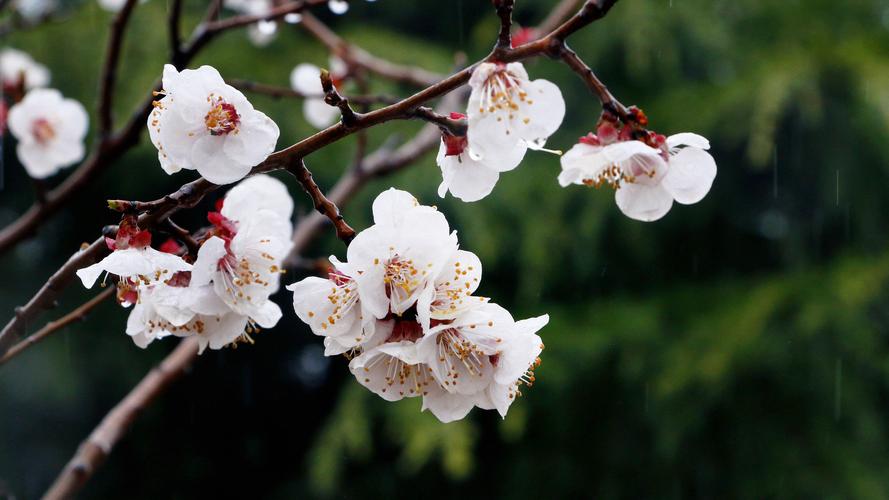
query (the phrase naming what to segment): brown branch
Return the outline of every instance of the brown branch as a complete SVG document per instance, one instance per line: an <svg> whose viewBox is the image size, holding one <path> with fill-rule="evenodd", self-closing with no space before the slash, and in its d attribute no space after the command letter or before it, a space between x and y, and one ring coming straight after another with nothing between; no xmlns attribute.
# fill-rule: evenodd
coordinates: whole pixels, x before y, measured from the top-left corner
<svg viewBox="0 0 889 500"><path fill-rule="evenodd" d="M176 224L172 219L168 218L164 221L164 228L169 232L177 239L184 243L189 252L193 257L197 258L198 252L200 245L194 238L189 231Z"/></svg>
<svg viewBox="0 0 889 500"><path fill-rule="evenodd" d="M455 119L445 115L438 113L427 107L420 107L415 110L414 115L417 118L437 125L441 129L452 135L457 135L459 136L466 135L468 127L467 119Z"/></svg>
<svg viewBox="0 0 889 500"><path fill-rule="evenodd" d="M636 122L636 118L629 109L616 99L588 65L583 62L578 55L565 44L562 44L559 48L559 57L566 65L580 77L595 96L597 96L602 105L603 109L614 114L626 123Z"/></svg>
<svg viewBox="0 0 889 500"><path fill-rule="evenodd" d="M75 171L66 178L58 187L47 193L45 203L35 203L14 222L0 230L0 253L7 251L19 242L33 235L42 223L61 208L74 196L84 188L94 176L107 168L137 143L152 109L153 96L148 92L145 99L122 130L100 143ZM279 17L291 12L299 12L306 8L326 3L326 0L306 0L287 3L273 10L269 16L239 16L222 21L208 22L198 26L189 43L173 56L170 62L179 69L184 68L204 46L217 36L227 30L248 25L263 19ZM219 2L213 2L207 13L215 8ZM151 90L161 90L159 81Z"/></svg>
<svg viewBox="0 0 889 500"><path fill-rule="evenodd" d="M172 4L169 8L168 19L168 33L171 53L170 60L174 60L178 58L182 43L181 41L180 28L182 9L182 0L172 0ZM212 3L211 6L209 10L213 9Z"/></svg>
<svg viewBox="0 0 889 500"><path fill-rule="evenodd" d="M358 131L396 119L408 119L413 117L416 109L429 101L449 93L467 82L475 65L454 73L449 77L397 103L357 116L356 122L350 127L338 123L273 154L251 170L251 175L298 166L305 157L318 150ZM108 252L101 237L84 252L76 254L65 264L17 314L0 333L0 355L6 351L13 342L18 340L26 324L37 316L41 310L51 305L59 290L70 282L76 270L90 264ZM604 16L617 0L588 0L577 14L548 35L536 41L514 49L494 52L485 59L503 62L513 62L545 54L558 54L565 38L584 26ZM140 219L140 225L150 227L182 208L193 207L206 194L219 187L201 178L182 186L178 191L157 200L140 204L146 212Z"/></svg>
<svg viewBox="0 0 889 500"><path fill-rule="evenodd" d="M226 82L233 87L244 92L248 92L265 95L270 97L277 98L318 99L325 99L323 94L310 95L299 92L288 87L278 86L266 84L240 79L230 79ZM349 95L348 99L350 103L361 105L386 104L393 104L399 101L399 98L392 96L380 94L364 94L362 95Z"/></svg>
<svg viewBox="0 0 889 500"><path fill-rule="evenodd" d="M324 195L314 180L312 174L306 166L304 161L299 161L297 165L288 168L288 170L298 181L306 192L311 198L316 211L329 219L333 224L335 228L337 236L340 239L347 245L354 239L356 232L346 223L337 206Z"/></svg>
<svg viewBox="0 0 889 500"><path fill-rule="evenodd" d="M73 497L82 487L109 455L115 446L130 428L143 409L149 405L175 381L184 375L197 356L197 338L190 337L181 341L177 347L156 367L143 378L118 405L114 407L81 445L44 496L45 500L67 499Z"/></svg>
<svg viewBox="0 0 889 500"><path fill-rule="evenodd" d="M113 127L113 113L114 89L124 36L128 22L138 0L127 0L123 6L113 19L107 46L104 65L100 82L98 106L97 114L99 118L99 127L98 132L100 141L105 142Z"/></svg>
<svg viewBox="0 0 889 500"><path fill-rule="evenodd" d="M26 349L36 344L44 339L48 336L62 329L72 323L85 320L88 313L101 303L113 295L117 288L109 287L72 311L58 319L49 322L42 328L33 334L29 336L9 349L4 355L0 356L0 366L6 363Z"/></svg>
<svg viewBox="0 0 889 500"><path fill-rule="evenodd" d="M328 105L339 108L341 114L343 126L350 127L354 126L360 119L361 115L357 113L350 107L348 99L339 94L334 84L330 74L326 69L322 69L320 73L320 78L323 90L325 94L324 100Z"/></svg>
<svg viewBox="0 0 889 500"><path fill-rule="evenodd" d="M344 60L349 67L359 67L388 79L420 87L426 87L434 84L444 79L444 76L424 69L399 65L373 55L361 48L345 41L310 13L304 13L302 20L299 24L307 31L327 47L330 52Z"/></svg>
<svg viewBox="0 0 889 500"><path fill-rule="evenodd" d="M496 12L500 20L500 29L497 41L496 48L501 50L511 48L511 38L512 14L514 7L514 0L493 0Z"/></svg>
<svg viewBox="0 0 889 500"><path fill-rule="evenodd" d="M580 0L562 0L556 6L538 26L537 24L536 31L542 33L548 33L552 31L561 24L575 12L576 7Z"/></svg>

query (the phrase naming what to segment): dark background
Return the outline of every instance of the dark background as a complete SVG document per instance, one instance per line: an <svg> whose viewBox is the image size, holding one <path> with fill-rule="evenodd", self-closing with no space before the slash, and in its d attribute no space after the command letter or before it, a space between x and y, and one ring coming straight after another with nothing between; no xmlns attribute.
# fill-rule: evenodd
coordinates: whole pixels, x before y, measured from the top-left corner
<svg viewBox="0 0 889 500"><path fill-rule="evenodd" d="M460 232L461 246L478 254L486 268L479 294L491 297L519 318L550 313L538 382L512 407L507 419L475 409L465 421L444 425L420 410L418 399L388 404L353 382L343 358L322 358L322 342L297 321L285 293L276 297L286 314L276 329L258 334L256 346L204 353L189 374L143 414L81 494L83 498L293 497L678 498L886 498L889 494L889 318L887 308L889 201L889 2L874 0L624 0L604 19L569 40L622 102L644 108L654 129L667 134L691 130L709 137L720 169L711 193L695 207L675 206L663 220L645 224L621 215L610 191L557 186L558 159L532 152L518 169L502 176L492 196L471 205L434 194L441 177L432 154L405 172L369 185L344 211L353 227L367 227L372 197L390 185L409 190L425 203L437 205ZM124 333L127 312L107 302L83 324L73 325L0 369L0 485L20 499L42 493L101 417L174 346L170 339L139 350ZM194 178L192 171L167 177L158 166L154 149L145 141L90 184L63 212L45 222L39 235L0 257L0 310L10 316L66 258L116 217L103 207L106 198L153 199ZM359 1L341 18L317 9L343 37L391 60L449 73L457 50L474 60L488 53L498 25L488 0L429 2ZM62 20L10 36L4 43L27 51L53 71L53 86L94 110L99 70L110 16L91 2L68 4ZM212 64L226 76L286 86L292 66L307 61L326 66L325 50L299 29L282 23L276 40L266 48L252 47L243 31L228 32L192 64ZM126 40L116 108L121 122L156 78L167 54L164 0L139 5ZM555 61L527 62L529 74L557 82L570 106L564 124L548 144L565 150L594 125L600 108L577 77ZM34 193L6 138L0 224L9 223L30 204ZM312 133L297 102L249 96L281 126L280 148ZM330 186L351 161L355 140L346 140L307 159L321 186ZM517 22L533 26L555 2L518 0ZM373 145L396 132L408 138L420 123L392 123L373 129ZM344 255L329 229L305 256ZM91 296L77 285L66 292L51 319ZM179 217L179 223L195 229L203 224L204 205ZM411 89L372 79L373 91L408 95ZM185 1L189 29L202 13L202 1ZM303 214L311 205L295 183L284 176Z"/></svg>

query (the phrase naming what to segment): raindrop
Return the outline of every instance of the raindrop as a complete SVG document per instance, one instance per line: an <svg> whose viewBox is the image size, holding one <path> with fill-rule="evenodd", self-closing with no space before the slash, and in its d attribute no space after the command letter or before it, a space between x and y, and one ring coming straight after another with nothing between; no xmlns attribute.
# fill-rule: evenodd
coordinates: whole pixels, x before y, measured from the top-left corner
<svg viewBox="0 0 889 500"><path fill-rule="evenodd" d="M839 180L840 176L839 169L837 169L836 172L836 206L839 207Z"/></svg>
<svg viewBox="0 0 889 500"><path fill-rule="evenodd" d="M343 0L329 0L328 5L329 9L335 14L341 15L346 13L349 9L349 5L347 1Z"/></svg>
<svg viewBox="0 0 889 500"><path fill-rule="evenodd" d="M290 13L284 16L284 21L289 24L297 24L301 22L302 18L301 14L297 13Z"/></svg>
<svg viewBox="0 0 889 500"><path fill-rule="evenodd" d="M842 415L842 360L837 358L835 369L835 387L834 410L834 416L835 420L839 420Z"/></svg>

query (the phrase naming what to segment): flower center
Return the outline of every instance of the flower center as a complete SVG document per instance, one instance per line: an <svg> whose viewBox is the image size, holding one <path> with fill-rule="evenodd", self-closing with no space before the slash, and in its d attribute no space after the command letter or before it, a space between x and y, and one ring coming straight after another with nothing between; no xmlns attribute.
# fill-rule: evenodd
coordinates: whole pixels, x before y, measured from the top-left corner
<svg viewBox="0 0 889 500"><path fill-rule="evenodd" d="M533 105L533 100L529 99L526 91L522 88L520 80L504 69L500 69L491 74L484 85L484 89L478 111L482 114L488 113L495 115L498 122L502 122L505 116L507 123L505 132L508 136L511 132L509 125L516 117L521 105ZM530 121L529 117L525 116L520 119L527 125Z"/></svg>
<svg viewBox="0 0 889 500"><path fill-rule="evenodd" d="M46 145L56 136L56 132L52 124L46 118L40 118L33 121L31 131L34 138L41 145Z"/></svg>
<svg viewBox="0 0 889 500"><path fill-rule="evenodd" d="M421 283L418 277L419 272L413 264L413 260L403 260L396 255L389 260L387 264L383 280L386 286L387 295L391 297L393 293L403 293L409 296L415 288Z"/></svg>
<svg viewBox="0 0 889 500"><path fill-rule="evenodd" d="M224 135L236 130L240 122L240 116L237 112L235 106L218 97L211 96L207 98L212 107L205 117L205 124L211 135Z"/></svg>

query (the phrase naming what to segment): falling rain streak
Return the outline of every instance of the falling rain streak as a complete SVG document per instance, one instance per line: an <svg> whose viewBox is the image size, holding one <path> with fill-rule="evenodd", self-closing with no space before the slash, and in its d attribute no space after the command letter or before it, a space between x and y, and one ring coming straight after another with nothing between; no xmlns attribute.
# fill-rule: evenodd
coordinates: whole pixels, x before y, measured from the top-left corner
<svg viewBox="0 0 889 500"><path fill-rule="evenodd" d="M840 420L842 413L842 360L837 358L835 370L835 387L834 410L834 416L835 420Z"/></svg>

